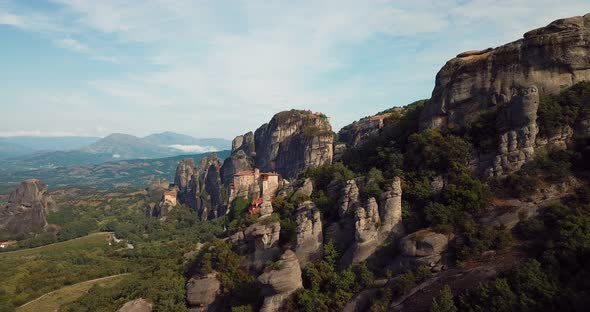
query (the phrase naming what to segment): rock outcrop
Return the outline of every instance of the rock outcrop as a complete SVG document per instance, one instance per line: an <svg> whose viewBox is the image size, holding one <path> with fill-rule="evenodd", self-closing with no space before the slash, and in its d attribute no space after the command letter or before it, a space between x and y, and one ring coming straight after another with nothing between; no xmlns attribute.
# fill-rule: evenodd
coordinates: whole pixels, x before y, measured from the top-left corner
<svg viewBox="0 0 590 312"><path fill-rule="evenodd" d="M149 302L141 298L125 303L121 308L116 311L119 312L151 312L153 308L152 307L152 303Z"/></svg>
<svg viewBox="0 0 590 312"><path fill-rule="evenodd" d="M252 170L251 163L262 172L277 172L284 178L291 180L295 178L307 168L331 163L333 156L333 138L332 129L328 118L320 113L314 113L307 111L292 110L278 113L266 124L257 129L254 134L250 132L242 136L236 137L233 142L232 156L224 162L223 174L225 183L230 183L231 175L242 170Z"/></svg>
<svg viewBox="0 0 590 312"><path fill-rule="evenodd" d="M170 213L177 203L177 190L171 188L171 185L169 181L165 179L156 179L146 189L147 193L146 216L150 217L165 218L168 213Z"/></svg>
<svg viewBox="0 0 590 312"><path fill-rule="evenodd" d="M296 232L295 253L299 261L300 267L305 267L307 263L321 259L322 255L323 237L322 224L320 212L319 210L312 201L307 201L300 204L295 212Z"/></svg>
<svg viewBox="0 0 590 312"><path fill-rule="evenodd" d="M448 236L440 233L437 233L429 229L425 229L410 234L404 237L400 241L400 256L395 260L397 268L409 267L426 266L433 267L441 261L443 253L447 250L449 240Z"/></svg>
<svg viewBox="0 0 590 312"><path fill-rule="evenodd" d="M294 292L299 289L303 288L302 279L302 271L298 260L294 252L290 250L288 250L283 253L278 261L273 265L273 269L269 270L258 277L258 281L262 286L262 293L265 297L263 305L260 310L262 312L275 312L280 311L285 300Z"/></svg>
<svg viewBox="0 0 590 312"><path fill-rule="evenodd" d="M309 197L312 195L313 191L313 183L311 179L307 178L304 181L303 185L296 190L294 195L297 196Z"/></svg>
<svg viewBox="0 0 590 312"><path fill-rule="evenodd" d="M354 148L359 146L368 138L379 133L379 131L385 126L385 120L394 113L390 110L390 111L378 114L378 115L367 117L348 125L342 128L338 133L339 140L345 144L347 148ZM394 108L393 111L400 113L403 108Z"/></svg>
<svg viewBox="0 0 590 312"><path fill-rule="evenodd" d="M266 219L262 219L257 223L251 225L243 231L239 231L228 238L229 242L233 244L238 252L247 256L249 269L253 272L259 271L263 268L267 261L274 261L280 254L279 244L280 226L280 222Z"/></svg>
<svg viewBox="0 0 590 312"><path fill-rule="evenodd" d="M500 142L497 152L479 159L479 169L487 175L499 175L519 169L524 163L531 159L538 141L548 138L537 138L538 130L536 122L539 94L555 94L566 87L585 80L590 80L590 15L580 16L554 21L546 27L527 32L524 38L496 48L462 53L448 62L437 74L435 87L431 99L421 114L421 128L445 128L465 126L476 120L484 112L494 111L498 113L497 128Z"/></svg>
<svg viewBox="0 0 590 312"><path fill-rule="evenodd" d="M348 180L343 190L343 195L339 202L339 209L338 211L340 218L344 218L348 213L356 211L360 204L359 199L359 189L355 180Z"/></svg>
<svg viewBox="0 0 590 312"><path fill-rule="evenodd" d="M180 162L177 168L175 179L175 183L178 189L178 196L179 202L188 206L194 209L202 220L212 219L225 214L225 204L223 200L224 196L221 181L221 164L219 159L215 153L211 153L208 157L204 158L200 161L199 166L195 169L194 159L185 159Z"/></svg>
<svg viewBox="0 0 590 312"><path fill-rule="evenodd" d="M9 196L7 205L0 207L0 233L9 236L14 236L25 233L42 231L47 224L45 216L48 212L57 211L57 205L47 193L47 186L39 180L35 179L30 179L22 182Z"/></svg>
<svg viewBox="0 0 590 312"><path fill-rule="evenodd" d="M342 261L344 265L362 262L368 258L393 235L401 235L403 229L401 215L401 198L402 194L401 185L401 178L395 177L386 191L382 195L379 202L373 197L368 198L364 205L355 204L354 216L355 220L355 237L354 242L343 257ZM354 190L354 185L350 180L345 188L345 199L341 200L341 211L345 210L342 207L348 205L350 208L350 203L358 203L358 198L357 191Z"/></svg>
<svg viewBox="0 0 590 312"><path fill-rule="evenodd" d="M310 167L331 163L333 156L333 138L332 129L328 118L324 114L302 111L289 111L276 114L269 123L257 129L255 133L256 155L256 166L264 171L272 171L277 172L287 179L295 179L299 173Z"/></svg>
<svg viewBox="0 0 590 312"><path fill-rule="evenodd" d="M217 304L218 297L221 293L221 283L217 278L217 274L214 272L201 277L193 277L187 282L186 289L186 298L191 311L200 312L214 311Z"/></svg>

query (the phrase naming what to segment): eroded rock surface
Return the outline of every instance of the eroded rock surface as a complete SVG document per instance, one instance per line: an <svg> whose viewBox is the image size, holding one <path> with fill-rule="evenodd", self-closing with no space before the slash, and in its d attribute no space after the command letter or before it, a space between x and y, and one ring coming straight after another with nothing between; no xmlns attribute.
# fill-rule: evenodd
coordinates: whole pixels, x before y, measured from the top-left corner
<svg viewBox="0 0 590 312"><path fill-rule="evenodd" d="M276 268L268 271L259 276L258 279L259 283L262 284L262 293L265 297L263 305L260 310L262 312L273 312L280 311L285 299L286 299L294 292L299 289L303 288L302 279L302 272L297 257L293 251L287 249L281 256L275 265Z"/></svg>
<svg viewBox="0 0 590 312"><path fill-rule="evenodd" d="M215 153L211 153L208 157L204 158L200 161L199 166L195 168L193 159L186 159L181 161L177 168L175 180L175 184L179 190L178 195L179 202L188 206L194 209L202 220L206 220L215 218L225 214L225 205L223 198L221 179L221 164L219 159Z"/></svg>
<svg viewBox="0 0 590 312"><path fill-rule="evenodd" d="M479 169L487 175L502 175L516 170L532 158L538 141L544 142L548 138L538 138L538 125L536 124L539 94L557 94L563 88L585 80L590 80L590 14L555 21L546 27L527 32L524 38L493 49L466 52L447 62L437 75L432 97L422 112L421 119L421 127L446 129L450 126L467 126L485 112L494 111L498 113L497 128L500 141L497 152L490 156L484 155L479 160Z"/></svg>
<svg viewBox="0 0 590 312"><path fill-rule="evenodd" d="M10 236L15 236L23 233L36 232L42 231L47 224L45 216L49 212L57 211L57 205L47 193L47 186L38 179L30 179L24 181L9 195L8 204L0 208L0 233Z"/></svg>
<svg viewBox="0 0 590 312"><path fill-rule="evenodd" d="M205 276L192 278L187 282L186 289L186 299L192 311L198 312L213 311L217 299L221 292L221 283L217 278L217 274L214 272Z"/></svg>
<svg viewBox="0 0 590 312"><path fill-rule="evenodd" d="M152 310L152 303L149 302L141 298L125 303L121 308L116 311L118 312L151 312Z"/></svg>
<svg viewBox="0 0 590 312"><path fill-rule="evenodd" d="M312 201L307 201L300 204L295 212L296 232L295 254L299 260L301 267L305 267L307 263L321 259L322 254L323 238L322 224L320 212L319 210Z"/></svg>
<svg viewBox="0 0 590 312"><path fill-rule="evenodd" d="M344 265L352 264L362 262L374 254L378 247L382 246L393 235L400 235L403 231L401 220L401 179L396 176L381 197L379 205L374 197L369 198L364 205L358 205L354 211L355 221L355 237L354 242L344 256L342 261ZM350 192L346 192L347 187L354 185L348 182L344 197L350 196ZM356 193L353 190L352 194Z"/></svg>

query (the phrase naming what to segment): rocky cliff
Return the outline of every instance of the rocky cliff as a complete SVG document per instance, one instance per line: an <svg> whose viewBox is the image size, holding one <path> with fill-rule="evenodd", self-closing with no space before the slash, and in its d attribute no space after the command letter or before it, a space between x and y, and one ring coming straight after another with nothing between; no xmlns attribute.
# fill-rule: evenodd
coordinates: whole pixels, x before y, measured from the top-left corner
<svg viewBox="0 0 590 312"><path fill-rule="evenodd" d="M487 175L499 175L519 169L524 163L531 159L536 147L549 138L538 138L537 112L540 95L556 94L563 88L585 80L590 80L590 14L558 20L547 26L525 33L523 38L499 47L478 51L468 51L447 62L437 75L432 97L423 111L421 118L421 128L455 129L468 126L486 112L497 112L496 127L499 143L497 151L490 154L478 156L480 168Z"/></svg>
<svg viewBox="0 0 590 312"><path fill-rule="evenodd" d="M225 214L224 195L221 182L221 164L219 159L214 152L207 157L202 159L196 168L193 159L186 159L181 161L178 166L175 177L175 184L178 189L178 201L196 210L202 220L212 219Z"/></svg>
<svg viewBox="0 0 590 312"><path fill-rule="evenodd" d="M222 170L225 184L230 183L233 173L243 170L251 170L253 166L259 168L261 172L277 172L284 178L291 180L295 178L307 168L331 163L333 156L333 138L332 129L328 118L320 113L314 113L307 111L292 110L278 113L266 124L257 129L254 134L250 132L242 136L238 136L233 142L232 156L225 161Z"/></svg>
<svg viewBox="0 0 590 312"><path fill-rule="evenodd" d="M51 196L47 195L47 186L37 179L30 179L22 182L9 196L8 204L0 208L0 233L11 236L15 236L20 234L41 231L47 224L45 217L48 212L55 211L57 207Z"/></svg>
<svg viewBox="0 0 590 312"><path fill-rule="evenodd" d="M397 176L388 186L386 192L384 192L378 202L376 198L370 197L362 205L359 193L355 180L348 181L344 189L344 194L340 201L340 209L341 219L351 215L354 219L354 240L342 258L342 264L345 266L362 262L374 254L377 249L388 241L392 236L400 236L403 232L401 211L402 207L401 198L402 198L401 179Z"/></svg>

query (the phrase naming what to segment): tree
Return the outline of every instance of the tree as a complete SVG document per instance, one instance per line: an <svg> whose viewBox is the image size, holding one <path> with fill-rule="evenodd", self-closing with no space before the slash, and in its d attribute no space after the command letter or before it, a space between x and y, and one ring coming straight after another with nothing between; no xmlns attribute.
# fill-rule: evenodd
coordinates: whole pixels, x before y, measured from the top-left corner
<svg viewBox="0 0 590 312"><path fill-rule="evenodd" d="M433 312L457 312L458 310L453 300L453 296L450 287L446 284L441 291L439 295L438 300L435 298L433 298L433 302L430 311Z"/></svg>

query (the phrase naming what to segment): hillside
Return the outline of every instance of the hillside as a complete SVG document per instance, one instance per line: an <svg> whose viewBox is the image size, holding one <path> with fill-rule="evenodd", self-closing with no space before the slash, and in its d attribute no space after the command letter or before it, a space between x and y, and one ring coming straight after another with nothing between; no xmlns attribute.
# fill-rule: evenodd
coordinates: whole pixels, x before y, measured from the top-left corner
<svg viewBox="0 0 590 312"><path fill-rule="evenodd" d="M96 154L110 154L115 159L153 158L159 158L173 155L174 151L172 149L159 146L148 142L140 138L131 135L123 134L112 134L80 150L84 152Z"/></svg>
<svg viewBox="0 0 590 312"><path fill-rule="evenodd" d="M143 139L148 142L155 145L171 147L187 151L187 150L191 149L195 151L204 152L227 150L231 148L231 142L230 140L214 138L196 138L187 135L170 132L165 132L161 133L157 133L146 136Z"/></svg>
<svg viewBox="0 0 590 312"><path fill-rule="evenodd" d="M16 182L29 177L40 178L54 189L40 192L52 198L27 195L40 180L25 181L11 195L0 197L4 216L26 216L8 225L19 225L40 215L45 223L18 234L0 256L0 304L10 307L70 284L122 273L132 273L114 287L91 287L85 294L59 307L64 311L114 311L140 299L150 304L146 311L175 312L252 312L397 311L416 312L587 311L590 300L590 14L558 20L524 34L522 38L495 48L463 52L450 60L438 71L431 98L389 109L346 126L335 136L328 115L308 110L283 110L255 129L233 138L231 151L154 159L142 159L4 173L0 180ZM143 139L116 133L90 146L85 152L121 157L162 152L158 142L195 142L186 137L166 132ZM99 236L102 231L114 234L107 246ZM51 204L51 209L41 209L40 204Z"/></svg>
<svg viewBox="0 0 590 312"><path fill-rule="evenodd" d="M181 159L191 158L198 162L209 154L198 154L194 155L185 155L154 159L137 159L133 160L104 162L107 158L102 158L96 155L98 164L77 165L71 166L66 165L57 167L28 170L17 169L9 170L5 169L0 171L0 189L6 189L23 180L35 177L40 179L49 185L52 189L60 187L77 185L82 186L90 186L100 188L105 188L120 187L124 186L141 188L146 186L150 181L160 178L173 179L176 166ZM217 153L220 158L225 158L229 156L229 151L222 151Z"/></svg>

